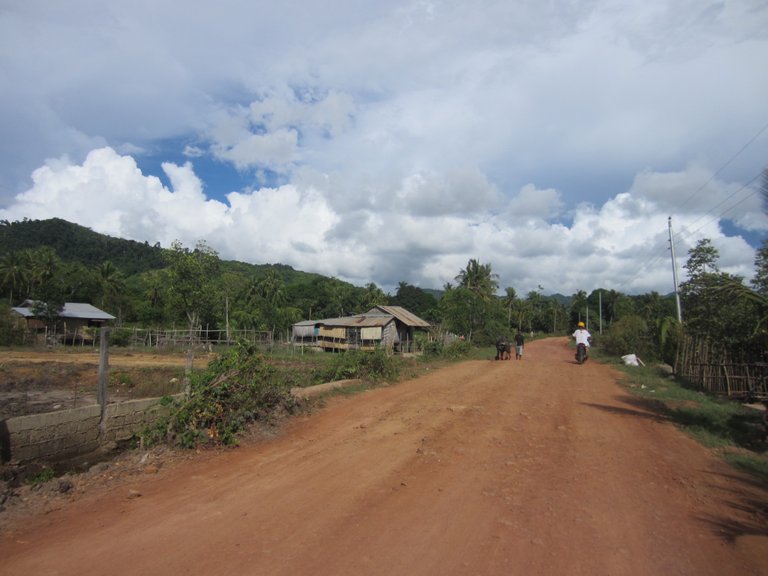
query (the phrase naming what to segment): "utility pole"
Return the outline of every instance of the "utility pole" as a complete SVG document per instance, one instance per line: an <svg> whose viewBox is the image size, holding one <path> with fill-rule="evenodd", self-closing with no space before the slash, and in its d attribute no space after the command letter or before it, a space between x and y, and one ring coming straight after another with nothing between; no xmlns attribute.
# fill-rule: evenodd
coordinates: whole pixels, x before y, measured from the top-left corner
<svg viewBox="0 0 768 576"><path fill-rule="evenodd" d="M599 292L599 333L603 335L603 327L602 306L602 289L600 289Z"/></svg>
<svg viewBox="0 0 768 576"><path fill-rule="evenodd" d="M588 331L589 329L589 309L588 296L587 294L586 303L586 327Z"/></svg>
<svg viewBox="0 0 768 576"><path fill-rule="evenodd" d="M682 323L682 316L679 292L678 289L678 282L674 240L672 230L672 219L670 215L668 219L669 240L671 253L675 299L676 303L677 319L679 323Z"/></svg>

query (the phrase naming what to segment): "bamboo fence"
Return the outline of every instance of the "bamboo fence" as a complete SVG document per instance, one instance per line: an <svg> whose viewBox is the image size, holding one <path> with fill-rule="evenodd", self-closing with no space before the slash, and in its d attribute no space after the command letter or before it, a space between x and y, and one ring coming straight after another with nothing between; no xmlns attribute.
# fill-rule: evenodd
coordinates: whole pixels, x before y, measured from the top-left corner
<svg viewBox="0 0 768 576"><path fill-rule="evenodd" d="M676 364L676 373L703 390L714 394L742 400L768 400L768 363L762 362L745 363L732 361L724 349L705 339L684 335Z"/></svg>

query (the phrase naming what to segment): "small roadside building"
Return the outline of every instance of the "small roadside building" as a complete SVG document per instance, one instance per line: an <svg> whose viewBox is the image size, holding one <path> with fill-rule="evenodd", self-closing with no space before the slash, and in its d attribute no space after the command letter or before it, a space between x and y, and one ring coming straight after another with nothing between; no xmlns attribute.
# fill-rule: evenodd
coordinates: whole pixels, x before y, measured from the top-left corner
<svg viewBox="0 0 768 576"><path fill-rule="evenodd" d="M59 313L59 321L56 332L66 342L81 342L92 339L92 330L101 327L114 320L114 316L87 303L75 303L67 302ZM19 315L26 323L26 329L38 333L46 330L46 325L42 320L36 317L34 309L36 302L32 300L26 300L20 306L11 308L12 312Z"/></svg>
<svg viewBox="0 0 768 576"><path fill-rule="evenodd" d="M365 313L346 317L303 321L293 325L292 336L294 345L304 345L316 347L325 350L335 351L355 349L370 350L381 348L397 353L405 353L414 352L415 331L428 331L430 324L403 308L395 306L377 306Z"/></svg>

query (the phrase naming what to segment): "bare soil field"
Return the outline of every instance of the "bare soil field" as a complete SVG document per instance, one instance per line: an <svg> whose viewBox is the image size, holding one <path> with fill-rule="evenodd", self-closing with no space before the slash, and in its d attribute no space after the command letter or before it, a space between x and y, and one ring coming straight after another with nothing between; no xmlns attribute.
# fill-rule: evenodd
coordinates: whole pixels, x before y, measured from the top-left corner
<svg viewBox="0 0 768 576"><path fill-rule="evenodd" d="M0 350L0 420L21 415L46 412L95 404L97 391L99 356L98 349L72 349L34 351L30 350ZM119 401L150 396L159 396L178 392L188 359L184 353L158 354L120 350L110 352L108 361L110 372L109 401ZM193 358L193 369L205 367L212 356L204 353Z"/></svg>
<svg viewBox="0 0 768 576"><path fill-rule="evenodd" d="M335 396L308 414L291 419L272 437L246 439L239 448L164 460L162 454L137 451L92 472L82 488L76 476L64 493L48 492L43 506L30 506L25 516L0 524L0 575L180 574L297 575L676 575L707 576L768 574L768 488L724 463L616 383L622 374L597 363L576 364L566 339L548 339L527 344L524 361L465 361L395 385L350 396Z"/></svg>

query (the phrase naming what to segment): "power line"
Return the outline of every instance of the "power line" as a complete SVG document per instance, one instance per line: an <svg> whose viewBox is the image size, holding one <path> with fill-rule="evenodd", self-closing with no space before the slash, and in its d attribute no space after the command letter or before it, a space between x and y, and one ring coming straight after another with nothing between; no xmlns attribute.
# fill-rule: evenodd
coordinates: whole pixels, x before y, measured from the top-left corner
<svg viewBox="0 0 768 576"><path fill-rule="evenodd" d="M683 201L678 207L678 211L684 207L689 201L697 195L768 129L768 123L766 123L729 159L705 182ZM757 190L721 212L713 219L708 220L695 230L681 231L674 234L674 238L686 239L700 230L705 226L715 220L719 220L723 216L754 195ZM647 259L639 268L637 273L627 282L622 285L627 286L633 282L643 273L650 268L654 267L660 261L666 258L666 253L664 256L658 255L649 260ZM738 194L761 176L761 172L733 193L713 207L693 223L694 225ZM655 243L647 253L649 258L657 249L662 249ZM668 251L670 247L664 247L664 254Z"/></svg>
<svg viewBox="0 0 768 576"><path fill-rule="evenodd" d="M688 197L678 208L678 210L683 208L688 202L700 192L725 169L764 132L768 129L768 123L767 123L747 142L726 162L703 184Z"/></svg>
<svg viewBox="0 0 768 576"><path fill-rule="evenodd" d="M713 217L709 219L700 226L694 230L689 230L684 233L688 238L692 235L698 232L708 224L718 221L741 204L760 192L758 188L729 207L725 209ZM694 226L708 215L712 215L714 210L730 200L745 189L761 176L762 172L755 176L737 190L715 206L706 213L692 223L690 226ZM675 234L675 237L683 238L684 231Z"/></svg>

